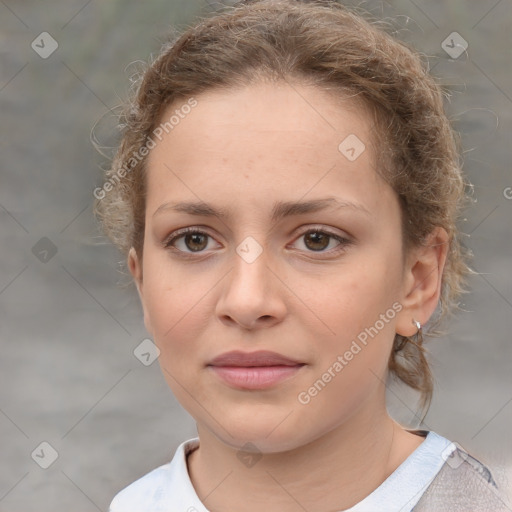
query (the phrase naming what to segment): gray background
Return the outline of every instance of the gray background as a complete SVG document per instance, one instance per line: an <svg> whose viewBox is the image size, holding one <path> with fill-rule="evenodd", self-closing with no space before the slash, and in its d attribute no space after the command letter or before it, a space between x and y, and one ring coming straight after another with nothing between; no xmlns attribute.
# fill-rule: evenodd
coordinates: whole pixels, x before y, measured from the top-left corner
<svg viewBox="0 0 512 512"><path fill-rule="evenodd" d="M121 256L100 237L92 216L92 189L101 183L100 165L104 162L89 142L91 128L127 94L131 63L157 52L169 28L183 28L198 15L214 11L216 5L194 0L135 2L86 0L35 2L0 0L1 67L0 86L1 119L0 236L2 255L0 262L0 454L0 512L72 510L78 512L105 510L116 492L149 470L168 461L181 441L196 435L194 421L179 406L165 384L157 363L145 367L132 352L146 336L134 288L119 286L129 280L118 272ZM466 172L475 186L476 201L462 227L475 254L474 267L481 274L471 279L472 293L463 297L464 309L452 322L448 335L429 344L436 385L434 400L423 426L455 440L486 462L512 465L512 373L509 366L512 360L512 275L510 268L512 237L512 200L506 198L506 187L512 187L510 144L512 129L511 29L512 1L399 1L363 3L378 17L394 17L400 36L431 57L433 73L454 90L447 108L456 128L463 132ZM390 407L397 419L415 428L414 395L393 385L389 391ZM468 52L453 60L441 47L441 42L455 30L469 43ZM31 47L31 42L45 30L59 43L56 51L44 60ZM106 145L112 144L112 124L105 116L97 129ZM50 449L37 447L47 441L59 455L47 470L36 464L50 461Z"/></svg>

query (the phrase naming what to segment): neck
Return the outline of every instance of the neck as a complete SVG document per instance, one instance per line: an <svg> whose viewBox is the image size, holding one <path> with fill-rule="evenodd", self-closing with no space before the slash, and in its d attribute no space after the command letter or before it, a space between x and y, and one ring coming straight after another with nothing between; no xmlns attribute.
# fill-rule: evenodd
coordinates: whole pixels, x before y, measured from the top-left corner
<svg viewBox="0 0 512 512"><path fill-rule="evenodd" d="M371 415L364 412L303 446L283 452L263 454L256 463L244 465L239 458L239 450L227 445L202 425L198 425L200 447L188 456L188 464L191 481L199 497L211 512L228 510L238 508L248 512L259 511L264 507L266 512L290 512L298 510L299 505L306 510L342 510L355 505L379 486L407 457L424 439L409 433L390 418L385 409L376 417L374 410Z"/></svg>

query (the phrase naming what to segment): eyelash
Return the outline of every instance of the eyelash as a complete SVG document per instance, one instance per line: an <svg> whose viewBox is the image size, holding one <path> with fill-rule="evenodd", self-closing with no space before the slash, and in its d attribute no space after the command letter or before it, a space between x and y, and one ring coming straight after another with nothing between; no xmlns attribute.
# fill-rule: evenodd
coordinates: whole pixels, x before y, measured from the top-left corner
<svg viewBox="0 0 512 512"><path fill-rule="evenodd" d="M199 256L205 253L205 251L191 252L181 251L180 249L176 249L173 244L179 239L182 238L188 234L198 234L205 235L208 237L213 238L210 234L205 231L193 227L190 227L179 230L164 240L163 244L165 248L173 251L181 257L188 258L195 258L194 254ZM344 250L346 246L350 245L353 241L319 227L309 228L309 229L302 233L294 240L297 240L311 233L318 233L326 235L332 239L334 239L340 243L336 248L328 251L318 251L308 250L307 253L326 254L332 253L336 254Z"/></svg>

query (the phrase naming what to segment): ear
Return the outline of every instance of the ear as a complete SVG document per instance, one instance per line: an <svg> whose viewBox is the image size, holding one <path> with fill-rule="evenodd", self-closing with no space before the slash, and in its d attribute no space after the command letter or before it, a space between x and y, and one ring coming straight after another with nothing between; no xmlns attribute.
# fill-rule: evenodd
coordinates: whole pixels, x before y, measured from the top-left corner
<svg viewBox="0 0 512 512"><path fill-rule="evenodd" d="M396 331L399 335L408 336L416 335L417 329L413 323L413 319L424 325L429 319L435 310L440 299L443 272L449 247L449 237L445 229L437 226L427 238L424 245L411 249L406 259L401 297L400 301L403 308L397 316Z"/></svg>
<svg viewBox="0 0 512 512"><path fill-rule="evenodd" d="M140 260L134 247L131 247L128 254L127 261L128 267L131 274L134 280L141 303L143 309L144 317L144 323L147 331L152 335L151 325L145 302L144 297L143 279L142 264Z"/></svg>

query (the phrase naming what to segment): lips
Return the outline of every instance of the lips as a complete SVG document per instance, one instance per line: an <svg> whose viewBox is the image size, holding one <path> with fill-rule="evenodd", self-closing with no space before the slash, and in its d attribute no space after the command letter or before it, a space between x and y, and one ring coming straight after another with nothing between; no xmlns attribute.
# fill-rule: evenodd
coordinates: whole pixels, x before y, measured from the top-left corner
<svg viewBox="0 0 512 512"><path fill-rule="evenodd" d="M214 359L206 366L223 382L232 388L243 390L262 390L273 388L279 384L292 378L298 373L305 364L277 353L268 351L247 352L239 351L233 351L222 354Z"/></svg>
<svg viewBox="0 0 512 512"><path fill-rule="evenodd" d="M240 351L231 351L218 356L211 361L208 366L227 367L257 367L280 366L295 366L304 364L297 360L289 358L277 353L269 351L246 352Z"/></svg>

